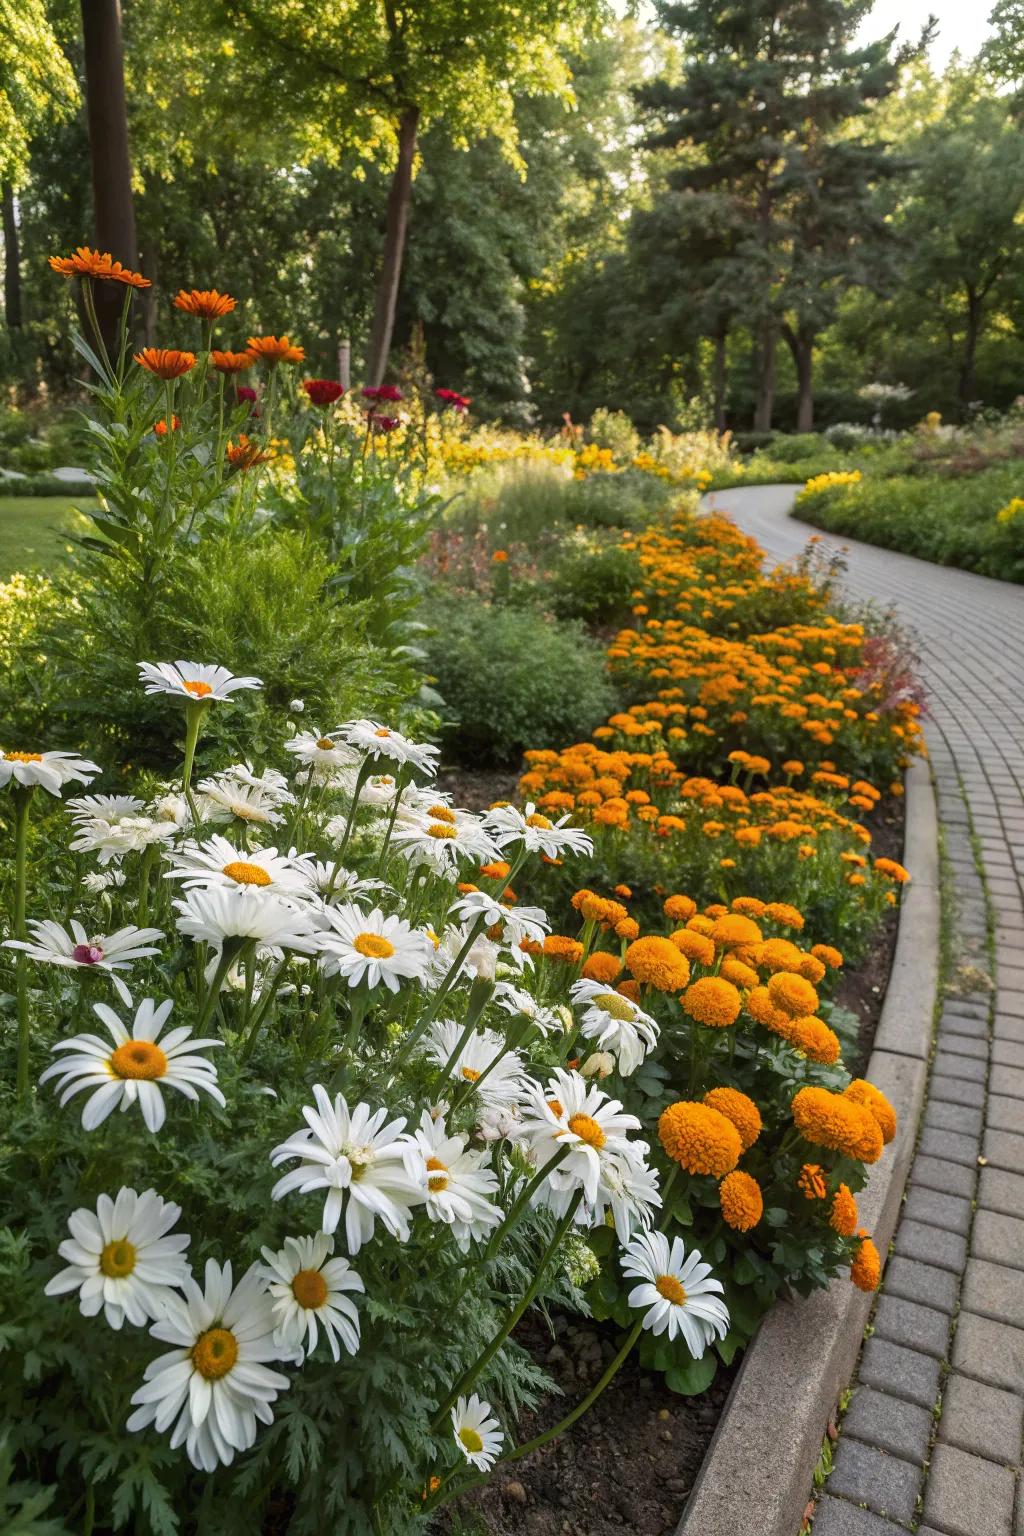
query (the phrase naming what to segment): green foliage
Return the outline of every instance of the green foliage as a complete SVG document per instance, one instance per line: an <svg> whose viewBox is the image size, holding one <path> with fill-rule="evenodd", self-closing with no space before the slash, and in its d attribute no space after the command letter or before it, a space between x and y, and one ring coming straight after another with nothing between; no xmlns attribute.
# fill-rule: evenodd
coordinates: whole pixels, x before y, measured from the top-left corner
<svg viewBox="0 0 1024 1536"><path fill-rule="evenodd" d="M427 642L428 661L440 692L453 717L445 726L445 750L463 763L515 765L526 746L554 746L587 733L607 715L615 697L605 674L602 648L576 623L558 622L532 610L491 605L470 597L429 602L424 613L433 631Z"/></svg>
<svg viewBox="0 0 1024 1536"><path fill-rule="evenodd" d="M544 595L558 619L579 619L591 626L620 624L627 621L640 572L639 562L634 551L623 546L620 535L614 533L602 537L580 532L564 541L550 576L544 585Z"/></svg>

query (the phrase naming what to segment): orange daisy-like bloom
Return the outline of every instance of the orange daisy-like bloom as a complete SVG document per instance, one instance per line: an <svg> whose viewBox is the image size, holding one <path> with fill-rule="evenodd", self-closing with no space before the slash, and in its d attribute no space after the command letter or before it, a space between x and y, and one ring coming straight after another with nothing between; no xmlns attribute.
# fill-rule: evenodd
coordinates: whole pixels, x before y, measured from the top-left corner
<svg viewBox="0 0 1024 1536"><path fill-rule="evenodd" d="M59 274L70 278L76 276L105 280L117 281L137 289L151 287L151 281L126 268L118 261L114 261L110 253L101 253L86 247L78 247L71 257L48 257L50 267Z"/></svg>
<svg viewBox="0 0 1024 1536"><path fill-rule="evenodd" d="M808 1086L799 1090L792 1101L792 1112L795 1123L806 1141L838 1151L851 1158L870 1163L876 1162L882 1153L883 1141L879 1125L868 1109L854 1101L820 1087Z"/></svg>
<svg viewBox="0 0 1024 1536"><path fill-rule="evenodd" d="M827 1192L827 1184L824 1172L820 1165L805 1164L802 1168L797 1180L797 1186L808 1200L825 1199Z"/></svg>
<svg viewBox="0 0 1024 1536"><path fill-rule="evenodd" d="M629 943L624 959L626 968L640 983L646 983L663 992L681 991L689 982L690 966L676 946L667 939L656 936L646 936Z"/></svg>
<svg viewBox="0 0 1024 1536"><path fill-rule="evenodd" d="M222 294L216 290L180 290L172 302L180 310L201 319L211 321L222 317L236 308L236 299L226 294Z"/></svg>
<svg viewBox="0 0 1024 1536"><path fill-rule="evenodd" d="M226 450L226 457L232 469L244 472L254 466L272 460L273 453L262 451L259 444L250 439L246 434L240 432L237 444L229 440Z"/></svg>
<svg viewBox="0 0 1024 1536"><path fill-rule="evenodd" d="M501 860L482 864L479 871L480 877L505 880L511 872L511 867L508 862Z"/></svg>
<svg viewBox="0 0 1024 1536"><path fill-rule="evenodd" d="M723 1218L727 1225L738 1231L748 1231L758 1224L763 1214L763 1199L760 1187L756 1180L745 1171L737 1169L726 1176L719 1186L719 1198Z"/></svg>
<svg viewBox="0 0 1024 1536"><path fill-rule="evenodd" d="M895 1137L897 1129L897 1119L895 1111L891 1103L883 1093L867 1080L853 1079L844 1091L844 1097L865 1107L878 1122L885 1144L889 1144Z"/></svg>
<svg viewBox="0 0 1024 1536"><path fill-rule="evenodd" d="M664 911L667 917L675 922L684 923L696 913L696 903L688 896L679 894L669 895L664 904Z"/></svg>
<svg viewBox="0 0 1024 1536"><path fill-rule="evenodd" d="M691 962L707 967L714 966L716 955L714 943L707 936L684 928L675 931L670 937L670 942Z"/></svg>
<svg viewBox="0 0 1024 1536"><path fill-rule="evenodd" d="M739 1133L743 1151L747 1151L760 1136L763 1126L761 1115L753 1100L739 1090L723 1086L711 1089L704 1096L704 1103L722 1114L733 1123Z"/></svg>
<svg viewBox="0 0 1024 1536"><path fill-rule="evenodd" d="M840 1042L836 1034L821 1020L813 1016L793 1020L788 1036L790 1043L812 1061L825 1065L832 1065L839 1060L841 1052Z"/></svg>
<svg viewBox="0 0 1024 1536"><path fill-rule="evenodd" d="M583 978L606 984L612 983L621 974L621 964L617 956L603 951L595 951L589 956L584 965L581 973Z"/></svg>
<svg viewBox="0 0 1024 1536"><path fill-rule="evenodd" d="M246 371L252 367L256 360L255 354L247 350L242 352L220 351L215 349L210 352L210 366L218 372L226 374L236 374Z"/></svg>
<svg viewBox="0 0 1024 1536"><path fill-rule="evenodd" d="M768 992L774 1005L794 1018L802 1018L814 1013L819 1003L818 995L814 987L801 976L788 972L778 972L769 979Z"/></svg>
<svg viewBox="0 0 1024 1536"><path fill-rule="evenodd" d="M757 924L743 914L729 913L716 919L710 936L718 948L729 950L753 945L762 942L762 933Z"/></svg>
<svg viewBox="0 0 1024 1536"><path fill-rule="evenodd" d="M299 363L305 359L304 348L292 345L288 336L266 336L264 337L249 337L247 343L249 348L257 357L272 367L280 363Z"/></svg>
<svg viewBox="0 0 1024 1536"><path fill-rule="evenodd" d="M666 1108L658 1120L658 1136L666 1154L692 1175L710 1175L720 1179L734 1170L742 1152L740 1135L733 1123L718 1111L705 1104L694 1101L680 1101Z"/></svg>
<svg viewBox="0 0 1024 1536"><path fill-rule="evenodd" d="M141 352L134 355L134 361L149 372L165 381L171 381L187 373L195 366L196 360L195 354L174 349L146 348Z"/></svg>
<svg viewBox="0 0 1024 1536"><path fill-rule="evenodd" d="M877 1290L881 1276L881 1261L877 1248L868 1236L864 1236L857 1253L851 1265L850 1273L853 1284L862 1291L871 1292Z"/></svg>
<svg viewBox="0 0 1024 1536"><path fill-rule="evenodd" d="M830 1226L842 1237L852 1237L857 1228L858 1212L855 1198L846 1184L841 1183L833 1199L830 1216Z"/></svg>
<svg viewBox="0 0 1024 1536"><path fill-rule="evenodd" d="M737 1021L741 1007L741 998L738 989L730 982L718 976L709 976L697 980L688 987L681 1001L684 1011L696 1021L709 1027L728 1028Z"/></svg>
<svg viewBox="0 0 1024 1536"><path fill-rule="evenodd" d="M545 957L574 966L579 963L583 955L583 947L581 943L569 937L560 935L548 935L543 942L543 952Z"/></svg>

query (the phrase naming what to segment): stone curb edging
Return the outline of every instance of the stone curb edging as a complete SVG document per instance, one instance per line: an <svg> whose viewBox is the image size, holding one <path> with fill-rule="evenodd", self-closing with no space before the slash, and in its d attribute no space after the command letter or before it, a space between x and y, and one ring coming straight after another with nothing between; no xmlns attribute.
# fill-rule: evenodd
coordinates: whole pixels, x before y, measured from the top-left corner
<svg viewBox="0 0 1024 1536"><path fill-rule="evenodd" d="M675 1536L797 1536L830 1414L852 1374L875 1296L857 1290L844 1274L810 1297L776 1302L749 1345ZM902 900L893 966L866 1076L886 1093L897 1111L898 1136L872 1171L857 1206L884 1259L895 1229L924 1102L939 976L940 892L936 803L927 762L916 759L906 772L906 824L904 861L914 876Z"/></svg>

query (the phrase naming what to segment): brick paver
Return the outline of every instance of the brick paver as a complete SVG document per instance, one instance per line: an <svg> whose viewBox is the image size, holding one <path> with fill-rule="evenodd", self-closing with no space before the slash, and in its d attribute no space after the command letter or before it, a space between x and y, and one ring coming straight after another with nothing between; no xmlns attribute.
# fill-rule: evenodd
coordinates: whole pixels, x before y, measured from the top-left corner
<svg viewBox="0 0 1024 1536"><path fill-rule="evenodd" d="M1021 1442L1024 1431L1024 596L1020 588L861 544L825 536L825 552L846 551L843 584L850 598L894 608L918 655L931 706L926 732L955 910L952 940L953 972L941 1010L926 1105L902 1215L830 1477L815 1520L815 1536L895 1536L912 1529L920 1536L1024 1536ZM811 530L789 516L794 488L769 487L719 493L707 499L760 541L773 563L802 551Z"/></svg>

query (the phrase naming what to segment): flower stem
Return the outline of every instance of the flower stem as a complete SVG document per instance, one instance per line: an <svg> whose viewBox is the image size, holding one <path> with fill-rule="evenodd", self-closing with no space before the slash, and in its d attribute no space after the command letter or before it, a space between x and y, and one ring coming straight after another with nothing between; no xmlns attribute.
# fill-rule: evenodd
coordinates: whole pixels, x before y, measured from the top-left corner
<svg viewBox="0 0 1024 1536"><path fill-rule="evenodd" d="M221 952L195 1027L197 1036L208 1023L220 994L221 986L229 968L244 947L253 941L234 938L224 938Z"/></svg>
<svg viewBox="0 0 1024 1536"><path fill-rule="evenodd" d="M569 1147L561 1147L541 1168L531 1180L527 1181L516 1200L501 1224L492 1235L481 1261L486 1262L493 1258L503 1237L515 1227L533 1192L543 1181L567 1156L569 1151Z"/></svg>
<svg viewBox="0 0 1024 1536"><path fill-rule="evenodd" d="M194 825L198 824L199 818L191 790L191 777L196 748L207 707L203 702L188 702L186 706L186 734L184 751L183 778L184 794Z"/></svg>
<svg viewBox="0 0 1024 1536"><path fill-rule="evenodd" d="M26 938L27 837L32 786L13 790L15 806L15 898L13 924L15 937L23 942ZM16 964L16 985L18 1033L17 1086L19 1099L24 1103L29 1099L29 1010L27 957L24 951L18 950Z"/></svg>

